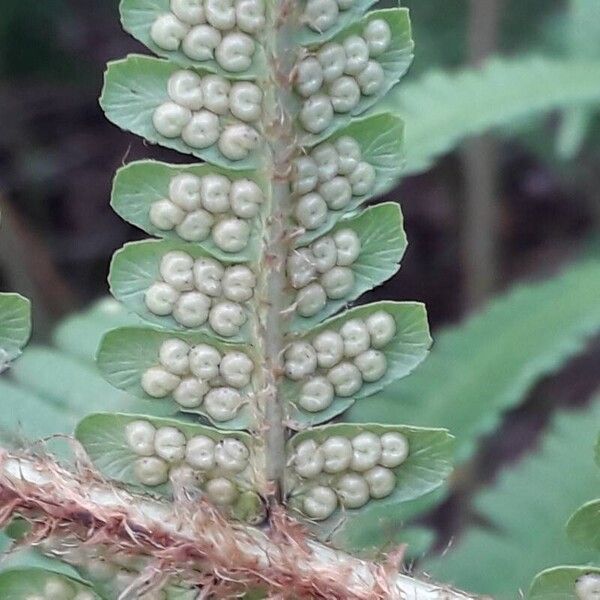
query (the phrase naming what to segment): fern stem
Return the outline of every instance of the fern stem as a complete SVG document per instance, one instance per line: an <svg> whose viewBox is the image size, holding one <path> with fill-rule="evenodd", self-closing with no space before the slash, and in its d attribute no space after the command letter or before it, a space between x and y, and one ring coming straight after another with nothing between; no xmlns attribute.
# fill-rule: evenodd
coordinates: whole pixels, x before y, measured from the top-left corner
<svg viewBox="0 0 600 600"><path fill-rule="evenodd" d="M264 436L265 466L265 475L267 482L267 497L281 500L285 467L285 453L286 429L284 419L284 411L278 391L283 369L284 333L286 326L287 293L286 262L290 244L289 228L292 207L291 203L289 177L294 146L294 127L289 115L289 83L294 53L289 44L290 37L284 32L287 26L285 15L287 0L282 0L269 15L264 44L269 66L269 72L264 82L265 100L265 110L262 124L266 143L266 169L271 183L266 214L263 225L264 239L263 255L259 269L260 290L259 295L263 304L259 326L265 373L261 395L263 421L260 425Z"/></svg>
<svg viewBox="0 0 600 600"><path fill-rule="evenodd" d="M11 454L4 451L0 456L0 495L3 499L2 525L17 514L31 523L40 540L58 530L61 538L76 539L81 543L100 539L111 547L158 558L165 573L171 568L181 573L187 563L193 565L185 575L189 583L208 574L229 585L237 583L245 590L250 586L266 586L272 594L328 600L476 600L473 596L397 573L396 565L378 565L329 548L309 538L289 519L279 518L265 531L225 520L207 504L177 505L163 503L116 488L88 469L77 475L64 470L51 458ZM202 572L196 570L202 564Z"/></svg>
<svg viewBox="0 0 600 600"><path fill-rule="evenodd" d="M282 359L284 344L284 326L283 317L285 306L285 264L287 255L286 232L287 208L289 201L289 187L286 182L277 182L272 185L268 230L268 239L264 258L266 311L263 330L266 373L264 396L264 419L266 470L267 481L273 488L274 495L280 499L285 466L285 436L284 413L278 392L281 375L283 368Z"/></svg>

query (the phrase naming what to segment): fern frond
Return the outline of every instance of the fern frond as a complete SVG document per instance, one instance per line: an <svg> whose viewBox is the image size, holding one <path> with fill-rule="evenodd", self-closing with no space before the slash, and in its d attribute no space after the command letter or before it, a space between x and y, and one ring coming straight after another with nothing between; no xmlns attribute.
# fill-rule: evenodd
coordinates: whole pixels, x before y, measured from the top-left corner
<svg viewBox="0 0 600 600"><path fill-rule="evenodd" d="M464 138L502 127L519 120L525 121L541 114L576 106L600 105L600 62L592 60L572 59L557 60L539 56L513 59L493 58L480 69L469 68L450 74L439 71L424 74L419 81L408 83L398 88L388 96L383 105L403 118L406 124L406 167L403 175L420 173L428 169L439 156L454 149Z"/></svg>
<svg viewBox="0 0 600 600"><path fill-rule="evenodd" d="M476 496L475 506L480 518L489 525L472 525L444 556L427 561L424 568L434 575L473 591L492 595L497 600L512 600L519 595L519 590L526 591L533 576L542 569L558 564L577 564L593 560L596 554L568 541L564 526L565 516L571 513L585 501L596 494L600 483L600 473L592 457L600 420L600 397L584 410L561 412L554 420L548 432L542 440L538 451L502 473L497 483Z"/></svg>

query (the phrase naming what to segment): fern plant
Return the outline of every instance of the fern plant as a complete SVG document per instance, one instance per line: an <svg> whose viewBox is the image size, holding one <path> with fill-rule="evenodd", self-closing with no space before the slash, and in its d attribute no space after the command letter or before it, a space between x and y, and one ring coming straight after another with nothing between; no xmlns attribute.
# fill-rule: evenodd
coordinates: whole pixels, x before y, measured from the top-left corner
<svg viewBox="0 0 600 600"><path fill-rule="evenodd" d="M50 600L102 598L186 599L211 597L326 598L466 598L463 594L397 574L397 567L364 562L326 544L334 530L366 507L411 501L439 487L450 471L451 437L446 430L393 424L343 423L343 412L411 371L426 357L431 342L424 306L413 302L384 302L342 309L396 272L406 245L397 204L360 208L390 187L400 172L403 125L398 116L371 111L409 68L413 47L407 10L399 8L367 12L370 0L316 0L267 4L257 0L122 0L123 27L162 58L134 55L108 65L101 104L111 122L148 140L204 161L200 164L171 165L146 160L125 166L116 174L111 204L122 217L159 239L128 244L114 255L109 278L112 294L149 325L111 330L101 344L97 362L107 381L141 400L136 413L110 412L89 415L76 426L76 437L84 451L73 474L48 458L6 452L1 475L5 524L17 513L31 525L25 539L68 566L59 571L11 569L1 576L5 597Z"/></svg>

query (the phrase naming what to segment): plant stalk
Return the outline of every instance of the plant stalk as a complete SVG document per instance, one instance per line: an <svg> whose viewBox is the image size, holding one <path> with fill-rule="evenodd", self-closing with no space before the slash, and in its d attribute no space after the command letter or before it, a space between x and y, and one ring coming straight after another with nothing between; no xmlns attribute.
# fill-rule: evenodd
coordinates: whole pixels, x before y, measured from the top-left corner
<svg viewBox="0 0 600 600"><path fill-rule="evenodd" d="M267 484L267 498L282 501L286 457L285 453L286 433L284 408L278 393L283 373L283 358L289 299L286 263L291 244L290 228L292 208L290 186L291 163L295 149L294 127L290 114L290 96L289 87L294 61L294 48L289 45L287 6L288 0L281 0L269 16L264 44L269 66L269 73L263 85L265 92L265 113L262 126L266 143L266 170L270 184L266 216L263 224L264 244L262 259L259 269L259 293L263 306L259 313L259 335L264 358L263 388L260 395L262 399L262 430L264 434L265 468Z"/></svg>
<svg viewBox="0 0 600 600"><path fill-rule="evenodd" d="M321 600L475 600L474 596L398 573L396 564L383 565L363 560L325 546L314 540L297 524L281 513L274 513L268 528L261 530L225 520L209 504L197 500L170 504L134 494L108 483L87 466L77 474L64 470L52 458L9 453L3 449L0 453L0 526L4 526L17 514L30 522L39 542L57 532L64 538L74 536L81 544L99 539L111 549L154 558L165 573L181 574L187 568L184 579L192 584L213 586L238 584L244 589L255 587L267 588L272 595L288 599L310 598Z"/></svg>
<svg viewBox="0 0 600 600"><path fill-rule="evenodd" d="M273 183L270 205L269 222L267 229L269 238L265 253L265 288L264 293L266 308L263 328L266 377L264 383L264 422L266 466L266 477L276 499L281 500L285 463L285 426L284 411L279 395L280 378L283 372L284 326L283 317L285 308L286 284L285 270L287 253L286 234L287 206L289 199L289 187L286 182Z"/></svg>

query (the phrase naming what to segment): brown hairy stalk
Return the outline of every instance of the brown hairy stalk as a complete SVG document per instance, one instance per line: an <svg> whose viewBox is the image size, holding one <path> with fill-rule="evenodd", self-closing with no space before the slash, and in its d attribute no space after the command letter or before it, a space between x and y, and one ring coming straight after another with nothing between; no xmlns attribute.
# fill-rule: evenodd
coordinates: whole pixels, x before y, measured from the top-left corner
<svg viewBox="0 0 600 600"><path fill-rule="evenodd" d="M199 598L234 598L248 589L259 588L267 590L271 598L292 599L309 598L325 600L467 600L471 597L399 574L389 566L368 562L331 549L311 539L305 530L281 511L275 510L268 526L261 530L225 520L217 510L202 500L184 496L170 505L146 496L133 494L104 479L87 465L79 465L76 473L68 472L50 457L0 451L0 526L6 526L16 515L23 518L33 526L28 540L37 543L52 538L74 540L82 545L101 544L113 552L123 552L151 559L140 584L162 585L169 575L199 588Z"/></svg>

